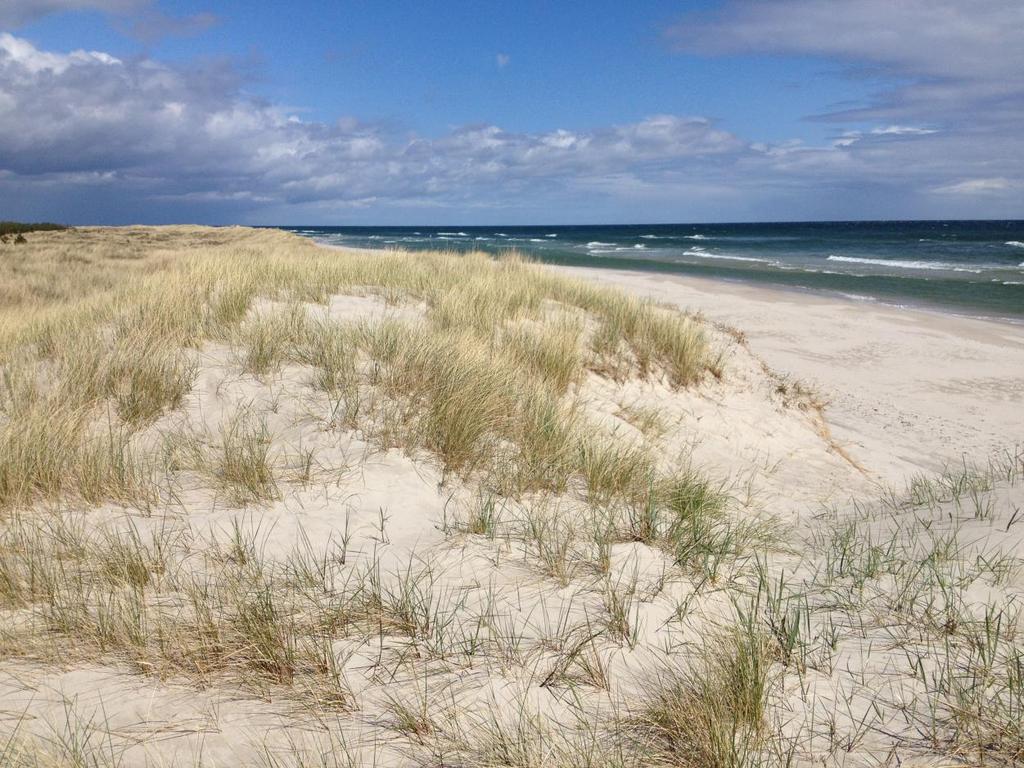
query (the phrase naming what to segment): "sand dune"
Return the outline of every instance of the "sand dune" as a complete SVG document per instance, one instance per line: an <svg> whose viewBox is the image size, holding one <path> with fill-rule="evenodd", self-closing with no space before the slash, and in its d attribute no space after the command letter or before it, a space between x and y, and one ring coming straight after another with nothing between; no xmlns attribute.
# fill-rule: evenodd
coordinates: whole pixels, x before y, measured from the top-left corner
<svg viewBox="0 0 1024 768"><path fill-rule="evenodd" d="M0 323L0 361L11 382L0 401L0 761L15 765L405 765L580 766L934 765L1011 762L1024 755L1016 605L1023 595L1020 425L1024 338L1017 327L736 287L601 271L561 271L480 256L329 251L284 233L179 228L47 233L20 253L39 271L32 281L11 282ZM81 254L93 282L61 281L69 253ZM704 320L629 297L631 293L704 314ZM115 266L129 252L136 260L129 276Z"/></svg>
<svg viewBox="0 0 1024 768"><path fill-rule="evenodd" d="M729 325L743 332L754 352L776 371L806 383L828 401L827 418L836 440L871 471L887 481L900 481L916 471L940 471L947 463L984 456L1024 440L1024 326L1008 323L811 294L721 282L605 270L560 268L567 274L611 284L672 305L700 311L711 320Z"/></svg>

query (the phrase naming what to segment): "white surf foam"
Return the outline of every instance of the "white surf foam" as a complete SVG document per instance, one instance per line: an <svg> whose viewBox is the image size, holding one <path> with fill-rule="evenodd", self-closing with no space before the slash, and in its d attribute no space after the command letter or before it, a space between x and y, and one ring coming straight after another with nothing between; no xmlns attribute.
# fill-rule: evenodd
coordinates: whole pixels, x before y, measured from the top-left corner
<svg viewBox="0 0 1024 768"><path fill-rule="evenodd" d="M440 236L459 237L464 237L468 236L467 233L459 231L461 232L440 232L436 233Z"/></svg>
<svg viewBox="0 0 1024 768"><path fill-rule="evenodd" d="M701 234L696 234L692 235L684 236L685 239L700 240L705 240L710 239L706 236Z"/></svg>
<svg viewBox="0 0 1024 768"><path fill-rule="evenodd" d="M751 257L732 256L728 255L711 253L701 248L693 248L684 252L684 255L700 257L701 258L736 261L749 262L772 263L771 260Z"/></svg>
<svg viewBox="0 0 1024 768"><path fill-rule="evenodd" d="M1013 247L1024 248L1024 242L1018 241L1005 241L1005 245Z"/></svg>
<svg viewBox="0 0 1024 768"><path fill-rule="evenodd" d="M847 263L864 264L904 269L939 271L953 271L980 274L982 270L959 267L952 264L936 262L929 262L906 260L891 260L829 255L827 261Z"/></svg>
<svg viewBox="0 0 1024 768"><path fill-rule="evenodd" d="M587 248L602 248L613 247L615 244L598 241L592 241L587 243Z"/></svg>

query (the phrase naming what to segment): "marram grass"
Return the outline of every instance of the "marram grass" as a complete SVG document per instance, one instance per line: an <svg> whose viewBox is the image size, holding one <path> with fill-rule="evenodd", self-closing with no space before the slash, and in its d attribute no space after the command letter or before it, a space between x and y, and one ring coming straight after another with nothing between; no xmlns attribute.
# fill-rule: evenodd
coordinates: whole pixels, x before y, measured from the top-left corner
<svg viewBox="0 0 1024 768"><path fill-rule="evenodd" d="M80 233L51 234L0 263L8 299L0 308L0 508L75 495L85 500L149 498L153 455L133 435L183 403L196 376L195 351L210 340L232 344L242 371L265 378L287 362L312 366L314 386L337 398L339 423L360 428L383 444L435 454L447 472L477 476L506 494L541 488L562 491L580 478L595 499L635 492L653 470L653 462L599 438L581 417L571 392L588 370L604 375L664 376L675 387L697 382L714 362L699 322L616 291L565 278L515 256L496 260L482 254L336 252L276 231L214 231L206 240L184 231L115 231L108 242L86 229L80 250L84 281L67 277L68 239ZM306 307L340 293L373 295L425 309L418 324L385 319L350 322L314 318ZM285 309L253 311L257 298L287 302ZM268 498L245 482L238 499ZM245 476L238 466L221 477Z"/></svg>

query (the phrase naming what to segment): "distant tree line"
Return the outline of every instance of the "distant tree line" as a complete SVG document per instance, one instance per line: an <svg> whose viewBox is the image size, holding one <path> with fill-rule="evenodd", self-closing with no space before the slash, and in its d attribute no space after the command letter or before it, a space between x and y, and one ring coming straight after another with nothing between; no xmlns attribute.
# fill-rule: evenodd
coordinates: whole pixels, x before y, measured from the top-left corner
<svg viewBox="0 0 1024 768"><path fill-rule="evenodd" d="M7 235L18 234L35 231L44 231L63 230L68 228L64 225L42 222L40 223L31 223L8 221L0 221L0 235Z"/></svg>
<svg viewBox="0 0 1024 768"><path fill-rule="evenodd" d="M40 222L42 223L30 223L7 221L0 221L0 243L5 244L9 242L20 244L27 242L24 233L35 231L45 231L64 230L69 227L59 224Z"/></svg>

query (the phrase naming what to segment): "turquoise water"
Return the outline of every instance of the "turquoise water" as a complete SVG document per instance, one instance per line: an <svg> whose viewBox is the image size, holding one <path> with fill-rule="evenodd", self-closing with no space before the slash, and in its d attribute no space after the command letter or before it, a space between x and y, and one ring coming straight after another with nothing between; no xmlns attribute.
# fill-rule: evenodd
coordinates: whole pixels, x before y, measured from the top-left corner
<svg viewBox="0 0 1024 768"><path fill-rule="evenodd" d="M324 243L354 247L375 248L482 250L495 254L514 249L547 263L699 276L834 293L859 301L930 307L962 313L1024 321L1024 221L929 221L925 222L841 222L598 226L394 227L281 227Z"/></svg>

